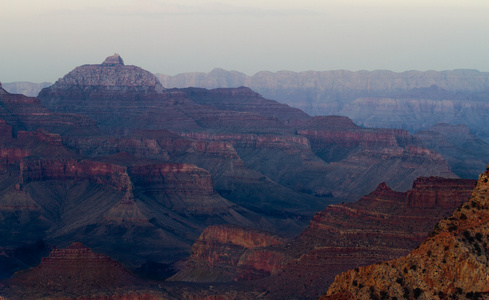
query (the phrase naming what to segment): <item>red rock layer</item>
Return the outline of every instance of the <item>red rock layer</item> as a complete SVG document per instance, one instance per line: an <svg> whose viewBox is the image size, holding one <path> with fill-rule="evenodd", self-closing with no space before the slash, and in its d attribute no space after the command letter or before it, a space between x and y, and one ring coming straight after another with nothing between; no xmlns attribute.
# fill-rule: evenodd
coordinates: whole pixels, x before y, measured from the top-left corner
<svg viewBox="0 0 489 300"><path fill-rule="evenodd" d="M434 177L429 177L427 178L418 178L413 184L413 189L408 192L406 201L408 206L411 208L433 208L439 206L445 209L454 209L460 206L460 199L464 199L471 192L473 183L475 181L468 179L442 179Z"/></svg>
<svg viewBox="0 0 489 300"><path fill-rule="evenodd" d="M34 299L46 297L59 300L69 299L106 300L124 300L143 299L148 300L169 299L168 295L144 287L139 280L134 277L119 263L102 254L95 253L80 243L74 243L66 248L52 250L48 257L43 258L40 264L35 268L16 273L13 278L9 280L6 286L0 286L0 292L8 299Z"/></svg>
<svg viewBox="0 0 489 300"><path fill-rule="evenodd" d="M247 250L261 248L281 244L283 240L268 233L250 229L245 229L240 227L227 225L207 227L192 247L190 258L187 261L185 269L173 276L170 280L175 281L207 282L224 281L232 281L236 275L236 267L243 265L242 259ZM260 271L264 274L269 274L273 269L259 268L255 270ZM247 258L243 260L249 263L254 259ZM242 277L246 275L238 275Z"/></svg>
<svg viewBox="0 0 489 300"><path fill-rule="evenodd" d="M489 171L485 171L480 177L469 201L455 211L452 216L444 219L436 225L435 229L421 245L406 256L398 259L364 267L349 271L337 276L334 283L330 286L324 299L337 299L339 295L347 295L349 299L366 299L376 297L386 298L445 299L452 297L480 298L482 293L489 292L488 244L489 225L489 196L488 192L489 184Z"/></svg>
<svg viewBox="0 0 489 300"><path fill-rule="evenodd" d="M97 131L94 126L94 122L85 117L71 114L66 114L54 113L43 106L38 98L28 97L18 94L11 94L0 88L0 119L6 120L6 123L12 126L14 132L21 130L26 130L33 131L42 128L51 132L62 133L80 131L95 133Z"/></svg>
<svg viewBox="0 0 489 300"><path fill-rule="evenodd" d="M124 190L128 188L130 182L125 167L120 166L108 163L92 161L79 161L75 159L27 159L20 162L21 177L24 183L33 181L56 180L69 180L74 179L79 180L86 179L90 179L98 183L108 185L119 190Z"/></svg>
<svg viewBox="0 0 489 300"><path fill-rule="evenodd" d="M13 284L20 284L26 287L34 288L39 286L44 289L54 291L77 292L85 292L91 290L112 289L133 284L136 280L117 262L112 260L107 256L100 254L94 252L79 243L75 243L64 249L55 249L50 253L49 257L43 258L39 266L33 269L16 274L12 280Z"/></svg>

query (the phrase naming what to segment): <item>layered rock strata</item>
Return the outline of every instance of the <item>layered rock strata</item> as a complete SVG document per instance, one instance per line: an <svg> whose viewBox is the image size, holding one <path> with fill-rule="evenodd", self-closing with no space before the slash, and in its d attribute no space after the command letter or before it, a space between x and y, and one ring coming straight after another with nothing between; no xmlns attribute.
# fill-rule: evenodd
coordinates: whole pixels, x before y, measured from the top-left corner
<svg viewBox="0 0 489 300"><path fill-rule="evenodd" d="M18 94L11 94L0 87L0 119L4 120L8 125L12 126L14 133L21 130L35 131L37 129L44 129L50 132L63 134L77 132L90 133L92 134L97 133L94 122L87 118L78 115L59 113L55 113L44 107L41 103L39 99Z"/></svg>
<svg viewBox="0 0 489 300"><path fill-rule="evenodd" d="M262 276L265 274L271 274L274 270L260 267L256 265L247 266L254 259L246 256L247 250L266 247L283 243L282 239L265 232L241 228L236 226L222 225L207 227L192 247L191 254L186 264L186 268L169 279L175 281L204 282L223 282L236 280L244 275L237 269L249 267L257 271L262 271ZM258 255L254 250L253 255Z"/></svg>
<svg viewBox="0 0 489 300"><path fill-rule="evenodd" d="M426 240L418 247L406 256L398 259L360 268L346 272L336 277L334 282L330 287L324 299L336 299L341 295L350 299L368 299L372 297L402 297L426 299L444 299L450 296L480 297L482 293L489 293L489 287L487 281L489 270L487 266L487 243L486 238L488 231L489 210L487 201L488 191L489 172L485 171L480 177L470 199L460 207L449 217L439 222Z"/></svg>
<svg viewBox="0 0 489 300"><path fill-rule="evenodd" d="M192 254L183 270L172 278L173 280L196 281L244 281L260 279L253 284L269 291L266 298L274 299L295 298L314 299L324 294L329 283L332 283L336 275L346 270L399 257L408 253L424 240L437 222L451 213L457 207L469 198L476 183L475 180L448 179L433 177L417 179L413 184L413 188L407 192L395 192L382 182L376 190L353 203L332 205L314 216L308 228L299 236L293 240L265 247L251 247L245 250L229 243L229 238L221 241L215 237L220 231L212 227L207 229L208 234L202 235L193 247ZM236 240L243 236L230 230ZM251 231L248 236L254 236Z"/></svg>
<svg viewBox="0 0 489 300"><path fill-rule="evenodd" d="M474 70L432 71L409 71L398 73L383 70L354 72L342 70L318 72L314 71L300 72L281 71L274 73L265 71L249 76L239 72L216 69L208 73L186 73L173 76L156 74L165 87L185 87L218 88L247 86L270 99L274 99L300 109L312 115L342 114L349 117L361 126L384 128L400 128L412 131L426 129L439 122L462 123L467 124L473 131L486 137L488 132L484 125L488 115L487 94L489 87L489 73Z"/></svg>
<svg viewBox="0 0 489 300"><path fill-rule="evenodd" d="M489 146L488 142L476 136L467 126L462 124L452 125L445 123L439 123L427 129L415 133L414 136L422 142L423 146L433 150L441 154L446 161L450 164L453 172L462 178L470 178L477 179L482 169L489 163Z"/></svg>
<svg viewBox="0 0 489 300"><path fill-rule="evenodd" d="M145 287L118 262L105 255L94 252L80 243L74 243L66 248L52 250L48 257L43 258L40 264L32 269L16 273L7 287L0 288L0 293L4 294L6 299L32 299L42 297L48 297L52 299L146 299L167 299L168 295Z"/></svg>

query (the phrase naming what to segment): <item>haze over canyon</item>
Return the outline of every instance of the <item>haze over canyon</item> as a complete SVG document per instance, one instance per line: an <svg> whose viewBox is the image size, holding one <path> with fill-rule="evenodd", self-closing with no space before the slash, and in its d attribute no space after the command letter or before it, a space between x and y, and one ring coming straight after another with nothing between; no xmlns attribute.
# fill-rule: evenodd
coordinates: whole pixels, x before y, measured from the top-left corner
<svg viewBox="0 0 489 300"><path fill-rule="evenodd" d="M152 73L137 66L127 65L117 53L100 63L78 66L54 83L0 83L0 288L1 299L27 299L45 297L56 299L238 299L360 299L394 297L445 299L445 295L477 295L489 292L487 281L477 283L474 275L487 279L486 200L489 154L489 132L485 125L489 112L489 73L466 70L393 73L388 71L358 72L260 72L253 76L220 69L207 73L189 73L172 76ZM450 280L446 285L434 284L443 278Z"/></svg>

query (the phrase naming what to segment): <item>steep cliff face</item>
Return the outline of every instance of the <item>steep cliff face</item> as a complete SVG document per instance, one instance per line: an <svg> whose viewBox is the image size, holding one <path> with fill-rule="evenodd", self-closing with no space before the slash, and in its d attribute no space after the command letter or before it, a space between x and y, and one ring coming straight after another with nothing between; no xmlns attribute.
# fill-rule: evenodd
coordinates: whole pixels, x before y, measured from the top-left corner
<svg viewBox="0 0 489 300"><path fill-rule="evenodd" d="M472 192L473 188L474 180L466 179L444 179L433 177L427 178L418 178L413 184L413 188L407 192L406 201L407 206L411 208L434 208L438 206L442 207L444 209L454 209L460 206L461 202L460 201L467 197Z"/></svg>
<svg viewBox="0 0 489 300"><path fill-rule="evenodd" d="M425 130L437 123L442 122L453 124L466 124L478 134L485 136L487 133L481 125L484 119L488 116L489 110L487 103L475 100L467 101L468 96L462 97L458 95L459 99L446 98L438 99L430 99L427 94L423 99L399 97L400 98L359 98L350 103L346 104L339 112L339 114L348 116L357 122L357 124L368 127L387 128L403 128L412 131Z"/></svg>
<svg viewBox="0 0 489 300"><path fill-rule="evenodd" d="M126 190L130 183L127 173L124 167L111 164L92 161L79 161L72 159L67 160L59 159L37 159L33 158L23 160L20 164L21 177L24 184L33 181L58 180L77 180L90 179L97 183L109 186L119 190Z"/></svg>
<svg viewBox="0 0 489 300"><path fill-rule="evenodd" d="M184 269L169 279L175 281L206 282L221 282L232 281L246 276L248 268L254 270L255 272L262 271L262 275L271 274L274 270L269 262L270 256L266 259L263 257L256 257L258 252L253 252L254 257L249 257L248 250L258 248L262 248L283 243L283 239L268 233L234 226L213 226L206 228L192 247L191 254ZM252 261L256 262L261 261L261 266L251 263ZM242 268L238 272L237 268Z"/></svg>
<svg viewBox="0 0 489 300"><path fill-rule="evenodd" d="M489 219L487 200L487 193L489 172L485 171L480 177L469 201L462 205L449 217L439 222L429 236L421 245L406 256L395 260L368 266L346 272L336 277L335 281L328 290L327 296L349 295L350 299L368 299L373 296L402 297L426 299L442 299L452 295L472 297L488 292L487 244L486 237L488 232L487 223Z"/></svg>

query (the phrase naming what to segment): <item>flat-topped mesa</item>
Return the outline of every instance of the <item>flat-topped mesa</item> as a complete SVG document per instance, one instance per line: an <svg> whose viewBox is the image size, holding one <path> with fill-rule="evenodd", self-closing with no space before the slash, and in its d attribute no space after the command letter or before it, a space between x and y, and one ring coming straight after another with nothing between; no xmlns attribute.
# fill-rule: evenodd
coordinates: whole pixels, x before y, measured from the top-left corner
<svg viewBox="0 0 489 300"><path fill-rule="evenodd" d="M413 188L407 192L406 201L406 206L413 208L433 208L436 206L440 206L446 209L454 209L460 206L461 200L463 201L468 200L469 197L476 184L476 180L468 179L449 179L431 176L432 177L420 177L416 179L413 184Z"/></svg>

